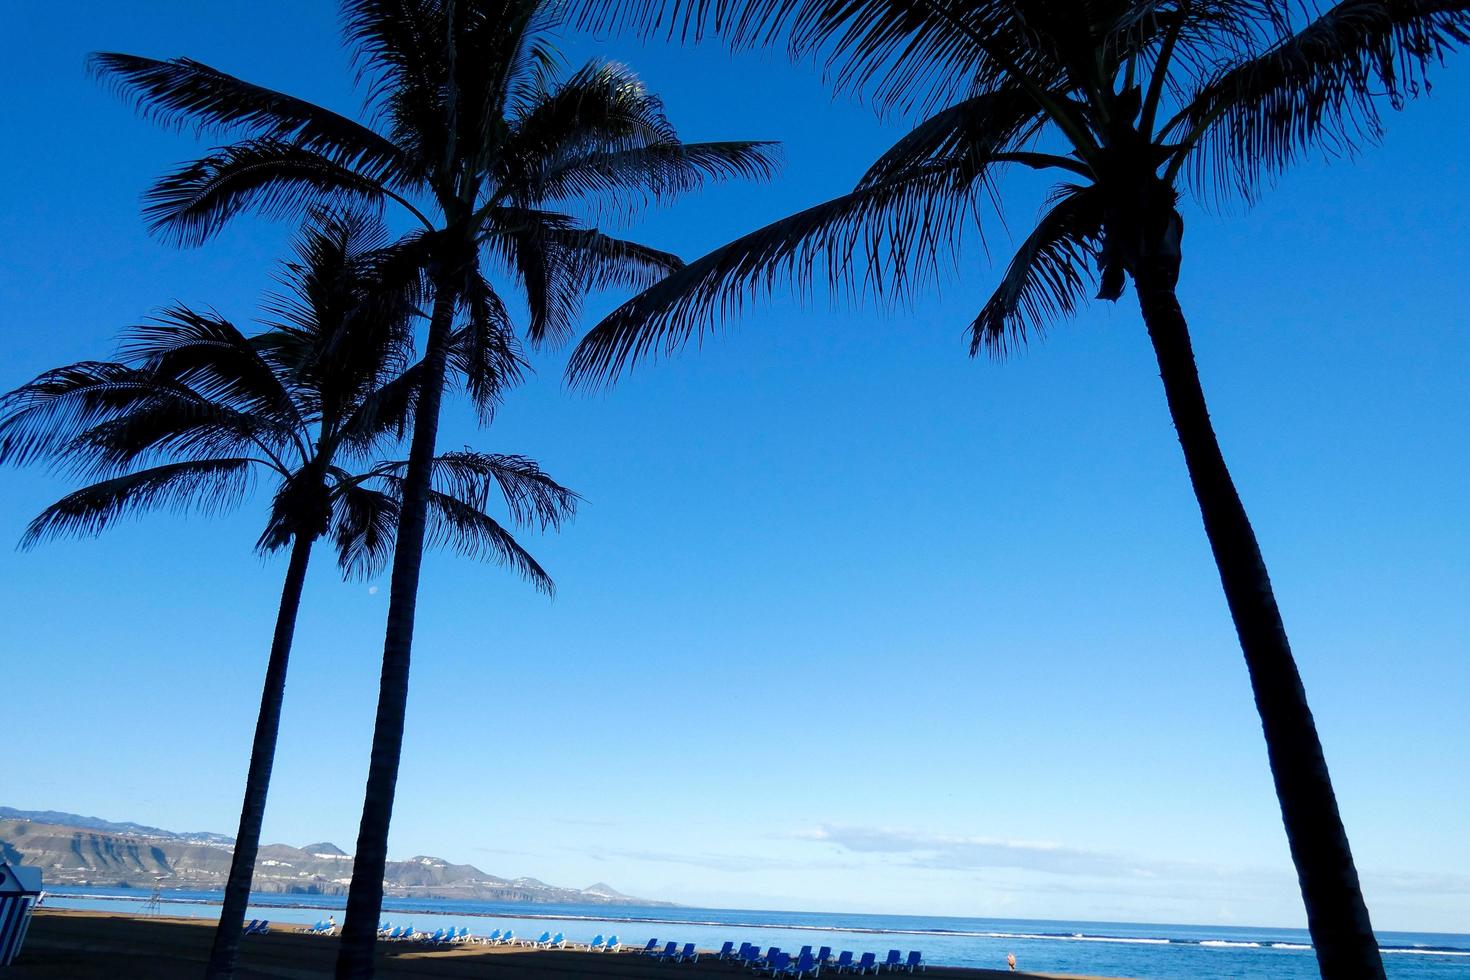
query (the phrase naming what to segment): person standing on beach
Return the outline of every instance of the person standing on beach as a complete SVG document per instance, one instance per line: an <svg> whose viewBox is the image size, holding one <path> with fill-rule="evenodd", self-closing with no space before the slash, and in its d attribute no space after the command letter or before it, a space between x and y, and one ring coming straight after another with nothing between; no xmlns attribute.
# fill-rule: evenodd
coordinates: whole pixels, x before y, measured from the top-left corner
<svg viewBox="0 0 1470 980"><path fill-rule="evenodd" d="M1016 969L1016 958L1014 953L1008 953L1006 959L1010 971L1014 972Z"/></svg>

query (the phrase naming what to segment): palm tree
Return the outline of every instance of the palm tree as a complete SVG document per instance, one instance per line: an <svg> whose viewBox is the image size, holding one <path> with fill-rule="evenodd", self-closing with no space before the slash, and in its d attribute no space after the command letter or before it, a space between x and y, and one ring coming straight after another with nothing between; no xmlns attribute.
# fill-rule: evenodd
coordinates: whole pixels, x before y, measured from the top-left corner
<svg viewBox="0 0 1470 980"><path fill-rule="evenodd" d="M432 299L393 563L380 695L366 792L337 970L339 978L371 976L386 850L400 755L431 470L445 380L453 367L477 402L487 393L477 339L511 332L506 306L481 266L488 258L520 286L530 314L524 331L534 345L568 337L586 291L607 287L641 288L683 265L668 253L606 235L582 218L627 214L715 179L768 177L774 168L774 146L757 141L681 143L658 100L621 64L591 62L558 82L559 58L549 38L562 4L540 0L345 0L345 32L367 85L370 113L382 132L307 102L257 86L187 58L165 61L120 54L94 55L93 70L133 97L146 114L167 123L244 137L161 179L148 193L146 212L156 230L185 245L203 242L245 209L291 215L312 204L393 204L418 227L407 244L417 252L430 280ZM462 357L451 349L456 320L468 340Z"/></svg>
<svg viewBox="0 0 1470 980"><path fill-rule="evenodd" d="M740 46L786 36L794 55L819 59L838 87L864 92L886 111L922 108L927 116L872 165L852 192L762 228L700 258L612 312L574 350L567 374L576 383L608 382L641 357L675 350L783 273L805 288L824 269L831 285L908 296L953 248L1004 169L1017 166L1055 173L1059 179L1046 208L970 328L971 352L1005 353L1082 304L1095 277L1101 299L1117 300L1132 279L1252 683L1287 833L1322 973L1327 977L1383 977L1383 969L1319 739L1259 546L1213 432L1176 290L1182 255L1181 190L1252 195L1291 162L1316 149L1342 154L1382 134L1380 109L1427 90L1426 69L1470 38L1470 2L1445 0L1343 0L1328 7L1265 0L622 0L583 4L585 24L696 37L711 29Z"/></svg>
<svg viewBox="0 0 1470 980"><path fill-rule="evenodd" d="M253 875L279 727L289 655L310 554L317 539L331 536L343 574L366 577L380 573L392 551L402 502L405 463L373 461L378 450L400 437L423 366L404 364L412 291L392 287L392 253L379 250L380 233L370 221L351 215L326 219L304 232L283 277L289 290L268 304L275 321L266 332L249 337L218 315L178 306L124 335L121 361L83 362L52 370L0 399L0 463L47 459L97 480L46 508L26 529L23 546L57 535L99 533L127 514L163 508L211 513L242 502L259 474L277 485L259 550L290 553L262 694L239 827L207 975L228 978L234 967ZM429 500L430 540L506 564L549 595L554 585L545 571L488 512L491 497L498 492L514 522L555 528L574 513L577 496L555 482L528 458L464 451L437 456ZM520 370L513 351L502 343L497 383L509 384Z"/></svg>

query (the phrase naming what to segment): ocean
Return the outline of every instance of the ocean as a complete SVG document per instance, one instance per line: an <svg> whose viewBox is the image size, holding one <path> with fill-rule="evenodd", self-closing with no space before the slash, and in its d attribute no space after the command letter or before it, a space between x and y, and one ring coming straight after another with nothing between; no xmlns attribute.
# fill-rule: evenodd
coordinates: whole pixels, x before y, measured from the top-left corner
<svg viewBox="0 0 1470 980"><path fill-rule="evenodd" d="M616 934L624 945L643 946L651 937L717 949L727 940L798 950L803 945L875 953L881 961L891 948L922 951L925 960L936 965L1004 968L1006 953L1015 953L1018 969L1163 980L1315 980L1318 976L1306 930L1269 928L828 913L600 905L530 905L392 898L385 900L384 921L424 930L468 926L474 935L510 928L520 937L533 938L544 931L564 932L569 942L588 943L596 934ZM1470 935L1379 932L1389 978L1396 980L1470 979ZM312 923L333 912L341 920L345 897L267 895L251 906L249 917L289 923ZM48 890L47 906L141 913L149 895L137 889L59 888ZM162 908L165 915L217 918L220 892L164 891Z"/></svg>

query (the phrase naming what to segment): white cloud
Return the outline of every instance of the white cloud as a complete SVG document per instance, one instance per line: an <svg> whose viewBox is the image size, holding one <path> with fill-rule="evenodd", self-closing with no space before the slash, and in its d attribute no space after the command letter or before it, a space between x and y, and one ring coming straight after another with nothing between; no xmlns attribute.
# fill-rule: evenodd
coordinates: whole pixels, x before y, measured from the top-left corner
<svg viewBox="0 0 1470 980"><path fill-rule="evenodd" d="M1150 878L1165 872L1180 870L1178 866L1154 861L1144 861L1109 852L1081 849L1050 842L1016 841L974 836L941 835L902 830L824 824L817 828L794 835L800 839L823 842L852 853L893 856L908 866L944 870L1020 869L1068 875Z"/></svg>

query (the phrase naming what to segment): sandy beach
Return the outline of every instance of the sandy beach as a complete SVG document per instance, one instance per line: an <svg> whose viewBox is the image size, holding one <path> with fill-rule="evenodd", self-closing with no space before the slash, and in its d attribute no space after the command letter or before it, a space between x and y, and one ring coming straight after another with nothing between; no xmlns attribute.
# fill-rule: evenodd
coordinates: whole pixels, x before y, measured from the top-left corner
<svg viewBox="0 0 1470 980"><path fill-rule="evenodd" d="M23 954L6 975L14 980L153 980L196 980L203 970L212 936L212 923L194 919L125 916L109 913L39 909L35 914ZM431 950L409 944L380 943L377 976L381 978L573 978L590 977L629 978L687 974L746 976L736 965L707 958L694 965L663 964L638 955L470 946ZM238 976L241 980L330 977L336 948L336 940L303 934L298 927L284 926L244 941ZM1106 980L1062 975L931 967L927 975L962 978L1049 978L1053 980Z"/></svg>

